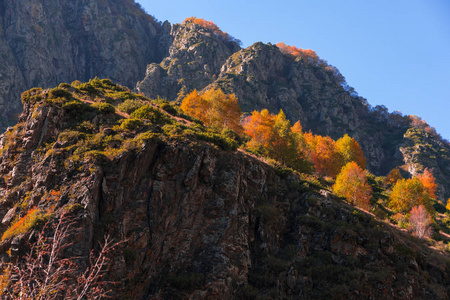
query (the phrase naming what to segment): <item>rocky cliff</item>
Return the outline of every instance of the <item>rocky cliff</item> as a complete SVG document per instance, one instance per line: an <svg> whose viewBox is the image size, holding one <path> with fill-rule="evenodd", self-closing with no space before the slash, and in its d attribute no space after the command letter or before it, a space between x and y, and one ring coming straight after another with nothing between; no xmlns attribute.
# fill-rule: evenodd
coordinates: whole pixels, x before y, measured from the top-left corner
<svg viewBox="0 0 450 300"><path fill-rule="evenodd" d="M67 240L76 241L64 255L85 261L79 264L80 271L87 266L90 252L106 233L118 241L122 241L109 265L107 279L117 283L113 297L120 299L244 299L272 298L311 299L317 298L338 299L448 299L450 278L449 257L418 240L344 203L319 186L317 181L275 168L247 154L237 151L226 151L219 137L211 139L216 145L201 141L209 133L202 126L176 116L174 109L170 115L151 104L145 119L139 120L114 110L124 97L148 101L107 80L95 80L90 83L49 90L35 89L23 95L25 106L19 123L1 137L2 152L0 159L0 213L3 217L0 228L3 235L0 247L2 266L10 260L22 262L41 227L37 224L9 236L4 234L29 215L30 209L38 209L55 222L67 211L76 218L76 229Z"/></svg>
<svg viewBox="0 0 450 300"><path fill-rule="evenodd" d="M201 25L191 22L184 22L186 23L173 25L171 31L172 43L169 49L169 56L165 57L161 63L157 64L155 63L148 65L145 78L137 84L137 90L152 98L159 96L171 99L177 99L181 100L187 93L195 89L202 90L216 79L220 72L221 67L232 54L240 49L239 45L234 41L230 40L226 40L212 30Z"/></svg>
<svg viewBox="0 0 450 300"><path fill-rule="evenodd" d="M128 86L134 86L138 80L144 76L145 68L148 63L160 61L166 55L170 25L163 25L147 14L132 0L87 1L83 0L69 1L22 0L16 1L2 1L0 3L0 63L2 67L0 71L0 127L3 131L7 125L14 124L21 110L20 95L23 91L33 87L49 87L57 85L61 82L71 82L75 80L86 81L96 76L107 77Z"/></svg>

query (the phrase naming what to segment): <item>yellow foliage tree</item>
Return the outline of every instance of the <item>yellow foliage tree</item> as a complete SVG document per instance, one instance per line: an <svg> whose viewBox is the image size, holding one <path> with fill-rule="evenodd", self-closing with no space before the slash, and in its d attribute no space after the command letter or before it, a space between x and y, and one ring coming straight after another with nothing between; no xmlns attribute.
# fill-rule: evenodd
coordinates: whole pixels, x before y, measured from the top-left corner
<svg viewBox="0 0 450 300"><path fill-rule="evenodd" d="M238 103L238 100L234 94L227 95L220 89L211 89L201 94L200 94L195 90L187 95L183 100L180 107L185 113L201 120L207 126L215 127L220 130L227 128L231 129L240 135L244 132L240 123L240 117L242 113Z"/></svg>
<svg viewBox="0 0 450 300"><path fill-rule="evenodd" d="M353 138L346 134L336 141L336 147L340 154L341 154L345 164L346 164L352 161L356 162L364 170L366 166L366 160L364 156L363 152L358 142Z"/></svg>
<svg viewBox="0 0 450 300"><path fill-rule="evenodd" d="M370 199L372 195L372 190L371 186L367 183L367 171L363 170L356 162L352 161L344 166L341 171L337 176L335 184L333 185L333 189L336 194L342 197L345 197L352 204L362 208L367 209L370 207Z"/></svg>
<svg viewBox="0 0 450 300"><path fill-rule="evenodd" d="M402 213L406 213L410 211L415 206L423 205L430 213L433 209L431 204L431 200L422 183L417 177L412 179L406 179L398 180L392 190L390 197L390 201L389 205L394 211Z"/></svg>

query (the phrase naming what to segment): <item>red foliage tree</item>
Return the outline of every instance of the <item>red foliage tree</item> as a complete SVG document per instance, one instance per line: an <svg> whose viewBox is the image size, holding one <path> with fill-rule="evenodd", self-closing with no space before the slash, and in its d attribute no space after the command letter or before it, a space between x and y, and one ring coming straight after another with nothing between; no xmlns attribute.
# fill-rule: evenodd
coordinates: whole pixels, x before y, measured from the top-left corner
<svg viewBox="0 0 450 300"><path fill-rule="evenodd" d="M437 188L437 184L435 182L435 178L431 172L430 172L427 167L422 174L417 175L417 177L423 185L425 190L431 198L436 198L436 194L435 193Z"/></svg>
<svg viewBox="0 0 450 300"><path fill-rule="evenodd" d="M419 237L420 238L427 238L431 237L431 235L432 231L430 226L432 222L430 215L427 212L424 206L423 205L419 205L412 208L409 221L410 221L410 227L413 233Z"/></svg>

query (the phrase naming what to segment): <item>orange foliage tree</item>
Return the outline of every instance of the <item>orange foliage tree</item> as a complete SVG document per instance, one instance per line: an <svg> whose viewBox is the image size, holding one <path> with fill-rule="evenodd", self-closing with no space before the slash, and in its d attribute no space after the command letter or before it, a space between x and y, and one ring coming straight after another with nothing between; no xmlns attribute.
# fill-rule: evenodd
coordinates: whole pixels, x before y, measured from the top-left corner
<svg viewBox="0 0 450 300"><path fill-rule="evenodd" d="M346 134L336 141L336 147L338 151L341 155L345 164L346 164L352 161L356 162L364 170L366 166L366 160L364 156L363 152L358 142L353 138Z"/></svg>
<svg viewBox="0 0 450 300"><path fill-rule="evenodd" d="M335 141L328 136L313 135L311 132L303 134L305 141L308 146L310 152L310 156L315 168L317 173L323 176L330 176L335 178L340 171L342 167L342 157L337 149Z"/></svg>
<svg viewBox="0 0 450 300"><path fill-rule="evenodd" d="M247 144L247 148L260 152L267 156L275 159L295 169L303 171L308 171L309 165L305 160L305 156L301 153L299 145L302 141L301 126L298 121L293 127L281 109L278 115L270 114L266 108L260 112L254 111L251 116L247 117L244 123L244 128L245 132L251 139Z"/></svg>
<svg viewBox="0 0 450 300"><path fill-rule="evenodd" d="M400 174L400 170L397 168L393 168L386 177L384 181L385 184L393 185L399 180L404 179L402 175Z"/></svg>
<svg viewBox="0 0 450 300"><path fill-rule="evenodd" d="M342 168L341 172L337 176L335 184L333 185L333 189L336 194L342 197L345 197L352 204L362 208L367 209L370 207L370 199L372 195L372 190L371 186L367 183L367 171L363 170L355 161L351 161Z"/></svg>
<svg viewBox="0 0 450 300"><path fill-rule="evenodd" d="M429 196L420 180L417 177L412 179L406 179L398 180L392 190L390 197L390 201L389 205L394 211L402 213L406 213L410 211L414 206L423 205L430 213L432 210L431 201Z"/></svg>
<svg viewBox="0 0 450 300"><path fill-rule="evenodd" d="M187 95L182 101L180 108L184 111L183 112L201 120L205 125L215 127L221 130L227 128L231 129L237 133L242 134L243 130L240 124L240 117L242 113L235 95L233 94L226 95L221 89L211 89L201 94L200 94L195 90Z"/></svg>
<svg viewBox="0 0 450 300"><path fill-rule="evenodd" d="M410 227L413 233L419 237L420 238L428 238L430 237L432 232L431 227L432 220L430 216L423 205L419 205L412 208L409 221L410 221Z"/></svg>
<svg viewBox="0 0 450 300"><path fill-rule="evenodd" d="M252 115L246 118L244 124L244 130L247 135L251 137L251 140L246 144L250 148L255 149L260 147L269 148L271 144L273 132L274 120L273 114L272 116L267 109L263 109L261 112L255 111L252 112Z"/></svg>
<svg viewBox="0 0 450 300"><path fill-rule="evenodd" d="M190 17L185 19L182 23L183 24L189 23L193 23L201 26L211 31L216 35L226 41L233 41L239 43L237 44L241 44L240 40L237 39L231 36L227 33L221 30L216 24L211 21L208 21L201 18L194 17Z"/></svg>
<svg viewBox="0 0 450 300"><path fill-rule="evenodd" d="M427 167L422 174L417 175L417 177L423 185L425 190L431 198L436 198L436 194L435 193L437 188L437 184L435 182L435 178L431 172L430 172Z"/></svg>
<svg viewBox="0 0 450 300"><path fill-rule="evenodd" d="M280 42L275 45L280 49L280 51L284 54L286 54L296 58L303 59L308 62L317 64L320 62L322 62L319 58L315 51L314 51L310 49L303 49L292 46L287 45L283 42Z"/></svg>

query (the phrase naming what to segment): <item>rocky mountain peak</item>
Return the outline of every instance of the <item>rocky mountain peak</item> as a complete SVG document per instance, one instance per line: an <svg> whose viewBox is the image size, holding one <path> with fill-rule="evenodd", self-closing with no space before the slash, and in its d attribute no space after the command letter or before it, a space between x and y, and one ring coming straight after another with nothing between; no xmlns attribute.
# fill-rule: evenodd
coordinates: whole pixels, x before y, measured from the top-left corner
<svg viewBox="0 0 450 300"><path fill-rule="evenodd" d="M155 63L148 65L145 78L137 84L137 90L147 96L155 99L157 96L164 97L170 100L181 99L186 93L196 89L201 90L214 81L217 77L223 64L232 54L240 49L238 43L228 35L224 33L216 26L214 28L210 23L201 19L188 19L182 24L173 24L171 31L171 36L173 40L168 52L168 56L159 64ZM202 20L201 22L196 23L192 20Z"/></svg>

